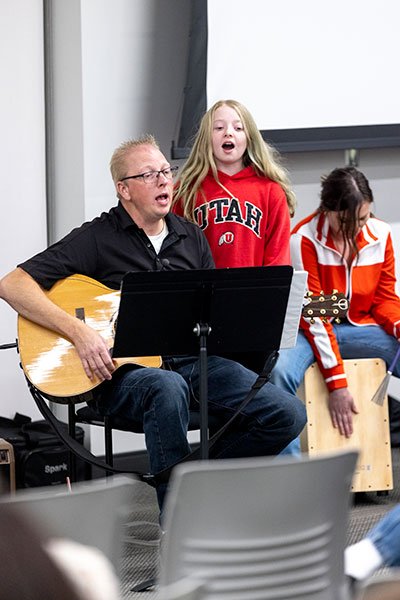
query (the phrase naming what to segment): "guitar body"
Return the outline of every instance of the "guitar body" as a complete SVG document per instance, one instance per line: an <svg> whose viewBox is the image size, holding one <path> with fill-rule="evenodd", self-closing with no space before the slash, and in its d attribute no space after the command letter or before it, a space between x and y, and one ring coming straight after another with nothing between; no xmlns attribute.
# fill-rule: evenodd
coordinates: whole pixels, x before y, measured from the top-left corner
<svg viewBox="0 0 400 600"><path fill-rule="evenodd" d="M18 316L18 327L19 349L22 366L28 379L41 393L57 402L63 403L87 401L94 397L95 389L102 383L96 376L90 381L85 373L78 355L72 342L66 338L21 316ZM119 307L120 292L113 290L90 278L82 275L73 275L56 283L46 294L53 302L68 313L83 320L105 338L109 347L113 346L114 329ZM150 367L161 367L161 356L153 357L131 357L114 359L117 367L128 364Z"/></svg>

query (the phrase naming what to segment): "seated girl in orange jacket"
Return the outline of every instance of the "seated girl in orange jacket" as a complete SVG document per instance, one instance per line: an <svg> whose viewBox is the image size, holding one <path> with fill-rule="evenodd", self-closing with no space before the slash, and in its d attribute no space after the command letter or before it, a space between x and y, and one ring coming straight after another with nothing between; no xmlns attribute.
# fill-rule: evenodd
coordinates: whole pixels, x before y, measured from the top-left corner
<svg viewBox="0 0 400 600"><path fill-rule="evenodd" d="M342 359L381 357L389 366L398 348L400 337L400 299L395 290L395 261L390 229L389 225L373 216L371 210L373 195L366 177L354 167L336 168L322 181L321 201L318 210L294 227L291 238L292 263L296 269L308 271L308 288L313 294L329 293L334 289L344 293L350 302L347 318L337 325L332 319L325 323L319 318L313 323L303 318L296 348L281 351L271 379L277 385L295 393L308 367L316 360L324 377L329 393L329 409L333 426L343 435L350 437L353 431L352 414L359 412L348 389ZM400 364L396 364L393 374L400 377ZM292 442L293 453L300 452L298 443Z"/></svg>

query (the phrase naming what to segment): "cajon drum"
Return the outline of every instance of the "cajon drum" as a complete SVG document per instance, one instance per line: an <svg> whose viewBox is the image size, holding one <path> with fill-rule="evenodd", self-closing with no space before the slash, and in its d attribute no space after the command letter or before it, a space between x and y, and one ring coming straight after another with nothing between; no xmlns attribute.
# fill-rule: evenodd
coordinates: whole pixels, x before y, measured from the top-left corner
<svg viewBox="0 0 400 600"><path fill-rule="evenodd" d="M353 397L359 413L353 415L353 435L349 438L345 438L332 425L328 407L328 390L316 362L307 369L302 386L298 389L298 395L306 405L308 422L301 435L302 452L308 452L310 457L332 451L356 449L360 452L350 491L380 491L393 489L393 482L388 406L387 395L382 406L375 404L371 400L386 374L386 367L383 359L349 359L344 361L349 390Z"/></svg>
<svg viewBox="0 0 400 600"><path fill-rule="evenodd" d="M14 494L16 485L15 482L15 460L13 446L9 442L2 438L0 438L0 465L3 471L3 468L7 470L7 474L5 475L4 480L8 480L9 484L9 491Z"/></svg>

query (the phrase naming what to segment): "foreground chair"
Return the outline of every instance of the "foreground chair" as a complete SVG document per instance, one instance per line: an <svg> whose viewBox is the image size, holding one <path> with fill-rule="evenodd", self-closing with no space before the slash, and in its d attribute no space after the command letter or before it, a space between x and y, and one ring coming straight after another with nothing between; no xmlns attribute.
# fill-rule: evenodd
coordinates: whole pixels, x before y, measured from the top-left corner
<svg viewBox="0 0 400 600"><path fill-rule="evenodd" d="M203 598L202 591L204 587L202 583L188 578L176 582L164 587L159 588L158 596L159 600L200 600Z"/></svg>
<svg viewBox="0 0 400 600"><path fill-rule="evenodd" d="M15 507L40 525L45 536L67 538L85 545L92 546L102 551L119 572L122 547L123 526L132 510L133 487L138 483L132 478L125 476L116 476L111 478L73 484L71 491L61 486L20 490L13 495L0 497L0 503L6 503Z"/></svg>
<svg viewBox="0 0 400 600"><path fill-rule="evenodd" d="M160 584L166 585L188 576L195 576L206 583L202 598L209 600L254 600L258 599L335 600L349 598L344 573L344 552L349 504L349 490L358 453L353 451L319 458L302 460L258 458L189 463L178 466L173 472L170 492L167 498L163 526L166 531L162 544Z"/></svg>

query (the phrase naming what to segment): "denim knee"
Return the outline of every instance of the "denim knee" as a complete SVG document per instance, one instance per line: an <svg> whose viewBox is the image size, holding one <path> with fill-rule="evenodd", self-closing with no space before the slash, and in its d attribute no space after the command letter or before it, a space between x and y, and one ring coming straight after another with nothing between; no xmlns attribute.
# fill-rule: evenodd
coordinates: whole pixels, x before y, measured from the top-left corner
<svg viewBox="0 0 400 600"><path fill-rule="evenodd" d="M277 384L272 384L268 392L271 393L271 388L275 391L274 395L278 399L280 408L282 415L282 421L285 422L286 426L291 428L293 432L293 438L297 437L304 427L307 421L307 415L306 408L303 402L297 398L295 394L282 389Z"/></svg>
<svg viewBox="0 0 400 600"><path fill-rule="evenodd" d="M301 432L305 426L307 422L307 414L305 405L296 397L294 401L290 410L290 414L292 419L292 423L293 439L297 437Z"/></svg>
<svg viewBox="0 0 400 600"><path fill-rule="evenodd" d="M158 400L161 402L165 410L169 410L173 411L177 408L182 408L183 404L189 406L189 394L188 387L184 379L177 373L172 371L162 370L160 373L160 377L153 379L149 388L148 401L151 403Z"/></svg>

